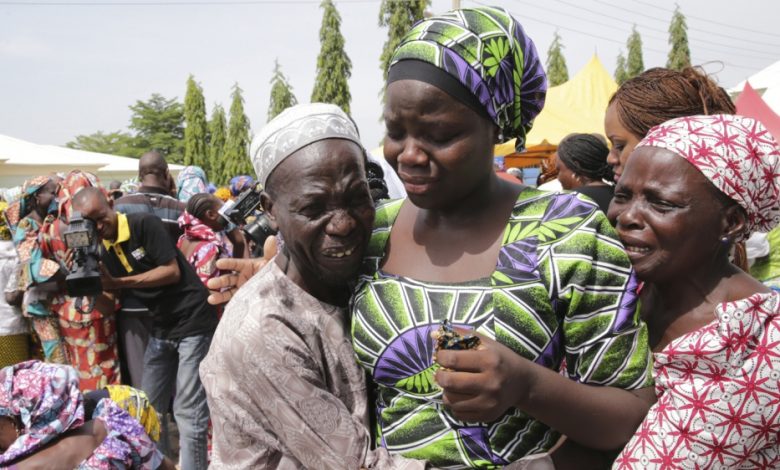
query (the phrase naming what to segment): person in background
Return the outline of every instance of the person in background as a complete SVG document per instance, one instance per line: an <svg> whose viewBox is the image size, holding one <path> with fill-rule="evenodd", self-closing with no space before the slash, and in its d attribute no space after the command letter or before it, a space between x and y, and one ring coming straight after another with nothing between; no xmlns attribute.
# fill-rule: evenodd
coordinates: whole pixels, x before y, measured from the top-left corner
<svg viewBox="0 0 780 470"><path fill-rule="evenodd" d="M115 201L123 196L125 194L121 188L122 184L119 180L112 180L108 186L108 194L111 199Z"/></svg>
<svg viewBox="0 0 780 470"><path fill-rule="evenodd" d="M44 258L57 262L60 267L60 288L52 295L50 304L52 311L57 317L70 362L79 372L81 390L85 392L100 389L108 385L115 385L121 382L120 364L116 330L116 314L120 308L115 293L104 292L94 297L82 298L83 307L93 301L91 310L78 309L75 298L68 296L63 281L69 270L71 252L68 248L63 235L68 229L68 224L73 213L72 200L75 194L84 188L92 187L100 188L97 176L76 169L67 175L60 185L58 196L59 209L57 214L47 216L39 234L39 241Z"/></svg>
<svg viewBox="0 0 780 470"><path fill-rule="evenodd" d="M727 92L701 71L692 67L687 67L680 71L663 68L651 68L622 84L611 98L605 116L605 132L612 146L608 159L613 168L614 178L618 180L633 149L650 129L668 120L684 116L714 114L734 114L736 109Z"/></svg>
<svg viewBox="0 0 780 470"><path fill-rule="evenodd" d="M185 212L179 217L179 223L184 232L177 242L177 246L204 284L210 279L221 274L220 270L215 266L218 259L233 257L232 249L225 236L224 231L228 223L218 212L224 203L216 197L207 193L198 193L189 199Z"/></svg>
<svg viewBox="0 0 780 470"><path fill-rule="evenodd" d="M20 267L19 260L12 241L10 229L5 214L7 203L3 201L0 205L0 293L3 293L0 297L0 368L30 359L29 336L29 326L20 309L23 293L19 286L19 275Z"/></svg>
<svg viewBox="0 0 780 470"><path fill-rule="evenodd" d="M573 190L594 200L602 211L606 214L613 194L613 188L611 184L614 178L611 166L607 163L608 147L602 140L591 134L570 134L560 141L556 153L556 165L558 172L557 178L564 190Z"/></svg>
<svg viewBox="0 0 780 470"><path fill-rule="evenodd" d="M0 462L0 466L13 470L38 469L101 469L130 468L144 470L174 470L174 462L164 458L140 424L120 405L108 398L101 399L89 413L85 413L84 398L78 387L78 374L72 367L28 361L0 369Z"/></svg>
<svg viewBox="0 0 780 470"><path fill-rule="evenodd" d="M557 178L557 167L555 154L554 153L540 163L540 172L537 178L536 185L538 189L545 191L555 192L563 189L560 182Z"/></svg>
<svg viewBox="0 0 780 470"><path fill-rule="evenodd" d="M246 189L254 186L254 180L251 176L247 175L240 175L232 178L229 182L229 187L232 200L236 198Z"/></svg>
<svg viewBox="0 0 780 470"><path fill-rule="evenodd" d="M51 298L59 290L55 277L60 271L59 264L43 256L39 239L39 233L44 220L50 214L56 214L58 210L57 200L58 184L51 176L38 176L24 183L20 199L11 204L6 211L6 216L11 228L13 240L21 265L19 286L24 290L23 314L31 319L34 331L40 340L44 361L62 364L71 364L61 333L58 319L51 307Z"/></svg>
<svg viewBox="0 0 780 470"><path fill-rule="evenodd" d="M650 345L655 353L654 371L657 401L615 463L616 469L659 468L701 469L706 468L780 468L778 390L780 379L780 293L774 292L729 262L730 246L756 230L768 232L780 222L780 152L777 143L763 125L751 118L732 115L678 117L653 128L634 149L617 184L609 215L630 257L639 279L645 282L641 292L642 315L648 325Z"/></svg>
<svg viewBox="0 0 780 470"><path fill-rule="evenodd" d="M535 46L518 21L502 8L477 6L421 20L402 38L391 59L385 98L385 156L405 184L409 198L379 204L369 247L351 304L353 346L359 362L377 385L374 404L379 442L392 453L427 461L433 467L494 468L549 451L564 433L570 441L602 451L618 450L628 441L652 402L651 358L646 341L647 330L636 310L635 280L630 263L606 217L591 200L575 193L547 193L499 178L493 169L495 144L515 137L521 146L543 104L548 83ZM436 350L431 335L445 321L478 332L482 348L474 350Z"/></svg>
<svg viewBox="0 0 780 470"><path fill-rule="evenodd" d="M207 303L208 291L172 241L159 218L147 213L122 214L115 211L102 192L96 188L84 188L73 197L73 208L95 222L103 246L102 261L105 268L102 279L104 289L130 290L153 314L154 325L144 357L143 384L142 389L147 393L157 412L164 416L169 408L175 387L174 412L180 435L181 464L183 468L198 470L206 467L207 459L206 445L208 413L205 391L198 375L198 367L208 351L217 320L215 309ZM159 446L169 455L166 427Z"/></svg>
<svg viewBox="0 0 780 470"><path fill-rule="evenodd" d="M135 193L129 194L115 201L115 209L123 214L150 213L158 217L163 223L172 243L176 243L182 232L178 224L178 219L185 209L185 204L169 193L173 181L166 160L159 152L152 151L142 155L139 161L139 179L140 185ZM122 374L125 383L137 388L142 388L144 356L153 323L152 315L144 304L130 292L124 292L120 300L121 309L117 319L117 331L120 347Z"/></svg>
<svg viewBox="0 0 780 470"><path fill-rule="evenodd" d="M177 189L177 199L185 204L193 195L206 192L208 187L208 183L205 171L201 167L195 166L187 166L179 173L176 180Z"/></svg>
<svg viewBox="0 0 780 470"><path fill-rule="evenodd" d="M231 199L231 195L230 188L226 187L223 186L216 189L214 193L214 195L224 202L226 202Z"/></svg>
<svg viewBox="0 0 780 470"><path fill-rule="evenodd" d="M365 175L365 156L354 122L336 105L317 103L291 106L266 125L256 139L260 143L252 161L261 184L265 186L261 204L278 225L285 242L277 255L239 291L226 308L207 358L202 363L200 372L206 388L214 427L213 468L255 469L424 468L424 463L390 456L385 449L371 451L368 398L365 377L356 363L350 345L346 306L350 293L348 283L356 275L369 240L374 209Z"/></svg>

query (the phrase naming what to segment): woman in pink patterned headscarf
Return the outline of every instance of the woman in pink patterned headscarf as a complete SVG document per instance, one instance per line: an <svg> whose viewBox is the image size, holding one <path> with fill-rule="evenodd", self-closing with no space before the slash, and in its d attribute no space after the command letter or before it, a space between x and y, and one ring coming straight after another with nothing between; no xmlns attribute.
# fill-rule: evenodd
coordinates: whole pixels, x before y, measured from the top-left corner
<svg viewBox="0 0 780 470"><path fill-rule="evenodd" d="M101 399L90 416L85 416L84 400L79 387L78 373L72 367L31 361L0 369L0 468L58 468L103 469L129 468L147 470L161 469L169 470L174 468L173 462L164 458L144 429L127 411L108 398Z"/></svg>
<svg viewBox="0 0 780 470"><path fill-rule="evenodd" d="M658 400L614 465L619 468L779 468L780 450L776 444L780 423L780 296L728 262L729 247L755 230L768 231L780 222L780 154L777 143L763 126L753 119L732 115L678 117L652 129L633 152L618 183L609 213L639 278L646 283L642 293L642 315L648 326L650 344L655 354L654 370Z"/></svg>

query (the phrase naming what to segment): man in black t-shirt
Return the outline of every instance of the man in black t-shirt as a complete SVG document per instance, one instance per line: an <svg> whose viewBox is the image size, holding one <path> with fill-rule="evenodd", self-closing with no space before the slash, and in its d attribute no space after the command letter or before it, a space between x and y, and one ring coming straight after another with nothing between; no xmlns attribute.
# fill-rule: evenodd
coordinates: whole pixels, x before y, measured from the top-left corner
<svg viewBox="0 0 780 470"><path fill-rule="evenodd" d="M183 231L178 224L178 219L185 209L185 204L171 195L171 185L172 177L165 159L159 152L151 151L141 156L138 162L138 177L141 184L137 191L115 200L114 209L122 214L152 213L162 220L164 226L175 244ZM125 383L137 388L142 388L144 355L152 329L152 314L139 299L132 295L132 291L126 290L121 296L121 309L117 318L117 331L122 361L122 378Z"/></svg>
<svg viewBox="0 0 780 470"><path fill-rule="evenodd" d="M153 314L152 334L144 358L143 388L158 413L166 412L175 385L174 413L179 428L181 465L185 469L205 469L208 410L206 396L198 374L198 366L208 351L217 322L216 310L207 302L208 292L193 269L174 244L159 218L147 213L123 214L113 210L112 205L98 188L84 188L73 197L73 205L84 217L94 221L102 243L103 285L105 290L130 290ZM161 441L165 453L166 438Z"/></svg>

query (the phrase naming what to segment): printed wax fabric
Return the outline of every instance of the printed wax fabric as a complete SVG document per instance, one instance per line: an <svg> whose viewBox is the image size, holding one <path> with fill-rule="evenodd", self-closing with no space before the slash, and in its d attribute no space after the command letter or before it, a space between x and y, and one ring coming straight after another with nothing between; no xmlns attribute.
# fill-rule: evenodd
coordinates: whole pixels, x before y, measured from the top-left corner
<svg viewBox="0 0 780 470"><path fill-rule="evenodd" d="M153 441L158 442L161 433L159 418L154 408L150 403L147 394L141 390L125 385L110 385L105 388L109 394L110 399L123 409L139 423L143 426L146 433Z"/></svg>
<svg viewBox="0 0 780 470"><path fill-rule="evenodd" d="M93 420L99 421L105 426L107 433L106 437L93 452L91 456L81 463L77 469L84 470L102 470L127 469L154 470L158 468L163 459L161 452L156 448L156 444L145 431L142 425L122 407L111 399L102 399L98 404L92 416Z"/></svg>
<svg viewBox="0 0 780 470"><path fill-rule="evenodd" d="M0 241L8 241L12 240L12 236L10 226L6 216L6 211L8 208L8 203L4 201L0 201Z"/></svg>
<svg viewBox="0 0 780 470"><path fill-rule="evenodd" d="M58 320L61 337L67 352L68 362L78 370L80 379L80 386L83 392L100 389L112 384L117 384L121 382L120 366L116 328L116 315L120 307L118 299L113 293L104 292L93 298L85 297L82 301L84 307L90 300L94 301L93 309L87 313L76 308L76 298L68 296L64 289L52 295L49 307ZM67 229L68 225L60 219L51 218L40 233L40 242L43 254L49 259L56 260L65 270L65 261L69 251L62 235Z"/></svg>
<svg viewBox="0 0 780 470"><path fill-rule="evenodd" d="M20 286L25 292L22 312L25 316L30 317L33 328L40 341L44 357L47 362L63 364L69 363L67 352L56 315L52 310L51 301L57 289L55 282L49 282L59 269L59 264L44 257L39 237L41 225L29 216L23 218L15 228L13 241L19 258L20 266Z"/></svg>
<svg viewBox="0 0 780 470"><path fill-rule="evenodd" d="M516 145L518 152L525 148L526 133L531 129L533 120L543 107L547 88L547 80L543 65L533 42L518 21L503 8L485 6L458 10L425 19L417 23L403 38L391 58L390 68L403 60L417 60L429 63L447 72L455 78L478 99L506 140L517 138Z"/></svg>
<svg viewBox="0 0 780 470"><path fill-rule="evenodd" d="M629 443L623 450L613 466L617 469L668 468L681 469L727 468L752 469L780 468L778 437L780 433L780 356L777 345L780 341L780 293L756 294L744 299L720 304L714 312L716 319L708 325L676 339L655 356L654 370L657 400Z"/></svg>
<svg viewBox="0 0 780 470"><path fill-rule="evenodd" d="M651 129L637 147L648 146L666 149L684 158L694 166L722 192L745 209L748 216L748 231L745 238L753 231L768 232L780 223L780 149L776 140L759 121L744 116L722 115L690 116L673 119Z"/></svg>
<svg viewBox="0 0 780 470"><path fill-rule="evenodd" d="M119 308L119 303L113 294L105 292L94 298L86 297L82 300L84 307L94 300L94 308L87 312L79 310L76 306L76 299L67 295L64 288L52 294L50 301L50 309L59 321L59 330L66 348L69 363L79 371L81 392L101 389L110 384L117 384L121 382L117 340L115 313ZM56 262L64 273L68 271L66 261L69 251L63 236L69 227L67 223L72 213L72 198L82 189L88 187L99 187L98 178L89 173L77 170L69 173L62 182L58 193L59 207L59 218L51 215L46 218L39 234L39 242L42 254L46 259Z"/></svg>
<svg viewBox="0 0 780 470"><path fill-rule="evenodd" d="M179 218L179 225L183 231L183 235L178 239L177 248L181 249L185 240L195 244L194 248L186 259L195 270L200 280L205 284L209 279L221 275L221 271L216 266L216 261L221 258L232 257L232 250L228 245L222 232L217 233L206 225L202 221L185 210Z"/></svg>
<svg viewBox="0 0 780 470"><path fill-rule="evenodd" d="M379 206L366 263L352 303L352 342L359 362L379 387L376 399L378 442L392 453L425 460L435 467L460 468L497 468L527 455L546 452L558 441L559 433L514 407L494 423L469 423L458 421L441 403L442 392L432 378L439 366L432 361L434 346L431 334L446 319L456 326L471 327L537 364L558 371L565 358L567 376L582 383L636 389L652 385L651 358L647 344L647 329L637 313L636 279L629 260L608 220L592 201L573 193L548 193L529 188L522 191L507 223L495 270L490 277L462 283L423 282L382 272L379 268L394 222L405 200L395 200Z"/></svg>
<svg viewBox="0 0 780 470"><path fill-rule="evenodd" d="M208 182L205 171L201 167L195 166L187 166L181 171L177 177L177 183L178 192L177 196L179 200L186 203L193 195L208 192Z"/></svg>
<svg viewBox="0 0 780 470"><path fill-rule="evenodd" d="M9 224L13 231L22 219L30 212L31 206L31 199L37 191L49 182L51 178L47 176L38 176L24 182L21 189L21 193L19 199L10 204L6 210L6 217Z"/></svg>
<svg viewBox="0 0 780 470"><path fill-rule="evenodd" d="M49 364L37 361L27 361L0 370L0 416L19 417L22 424L22 433L6 451L0 455L0 466L37 451L66 431L80 427L84 422L83 398L78 388L78 376L76 370L68 366Z"/></svg>
<svg viewBox="0 0 780 470"><path fill-rule="evenodd" d="M273 260L239 290L228 305L214 336L210 350L200 366L200 375L207 394L214 433L211 467L223 469L293 469L370 468L423 469L424 463L390 456L385 449L371 451L368 427L368 394L364 375L355 361L350 343L346 312L342 309L319 301L292 282Z"/></svg>

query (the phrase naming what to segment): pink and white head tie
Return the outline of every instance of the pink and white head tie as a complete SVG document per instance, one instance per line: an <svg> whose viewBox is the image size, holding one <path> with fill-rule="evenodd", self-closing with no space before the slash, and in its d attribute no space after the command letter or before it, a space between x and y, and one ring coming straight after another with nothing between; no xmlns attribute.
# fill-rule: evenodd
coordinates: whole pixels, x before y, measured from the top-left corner
<svg viewBox="0 0 780 470"><path fill-rule="evenodd" d="M750 232L757 231L767 232L780 223L780 152L777 141L759 121L744 116L720 114L682 117L670 120L651 129L637 147L646 146L664 148L684 158L708 178L718 189L745 209L748 216L748 228Z"/></svg>

